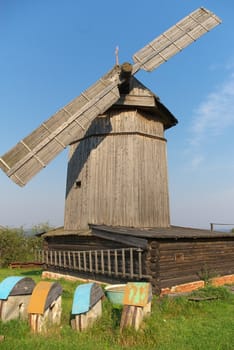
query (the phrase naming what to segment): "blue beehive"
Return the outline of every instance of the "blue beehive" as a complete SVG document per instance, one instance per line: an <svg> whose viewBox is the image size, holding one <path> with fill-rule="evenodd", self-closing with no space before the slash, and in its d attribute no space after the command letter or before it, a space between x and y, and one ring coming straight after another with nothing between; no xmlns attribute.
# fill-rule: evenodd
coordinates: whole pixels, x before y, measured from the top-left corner
<svg viewBox="0 0 234 350"><path fill-rule="evenodd" d="M101 304L101 300L104 295L103 291L101 287L95 283L86 283L88 284L79 285L76 289L74 295L72 309L72 313L73 317L72 322L72 327L75 329L80 331L87 328L87 327L91 326L96 319L101 316L102 311Z"/></svg>

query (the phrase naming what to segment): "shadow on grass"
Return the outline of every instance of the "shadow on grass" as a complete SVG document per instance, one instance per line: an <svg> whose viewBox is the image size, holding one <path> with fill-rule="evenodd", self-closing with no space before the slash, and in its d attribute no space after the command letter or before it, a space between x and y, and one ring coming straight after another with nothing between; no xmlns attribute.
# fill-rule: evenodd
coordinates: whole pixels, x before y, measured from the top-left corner
<svg viewBox="0 0 234 350"><path fill-rule="evenodd" d="M20 275L27 276L35 276L40 277L42 273L42 270L31 270L25 271L25 270L21 272L20 271Z"/></svg>
<svg viewBox="0 0 234 350"><path fill-rule="evenodd" d="M122 310L122 308L120 307L118 308L113 308L111 311L111 317L113 325L114 328L119 327L121 318Z"/></svg>

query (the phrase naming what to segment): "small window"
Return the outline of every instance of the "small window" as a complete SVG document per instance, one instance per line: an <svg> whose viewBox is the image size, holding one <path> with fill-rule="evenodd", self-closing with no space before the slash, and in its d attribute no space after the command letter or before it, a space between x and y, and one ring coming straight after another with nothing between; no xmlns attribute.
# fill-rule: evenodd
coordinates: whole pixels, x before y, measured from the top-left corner
<svg viewBox="0 0 234 350"><path fill-rule="evenodd" d="M81 188L81 181L79 180L78 179L75 183L75 188Z"/></svg>
<svg viewBox="0 0 234 350"><path fill-rule="evenodd" d="M184 253L176 253L175 256L175 260L178 264L179 263L184 261Z"/></svg>

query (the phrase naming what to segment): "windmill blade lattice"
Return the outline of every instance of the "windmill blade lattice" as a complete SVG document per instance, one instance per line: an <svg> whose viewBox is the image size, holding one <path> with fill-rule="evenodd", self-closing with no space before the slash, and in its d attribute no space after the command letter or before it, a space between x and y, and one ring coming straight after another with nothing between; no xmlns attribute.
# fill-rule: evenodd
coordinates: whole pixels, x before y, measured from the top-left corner
<svg viewBox="0 0 234 350"><path fill-rule="evenodd" d="M83 138L92 121L99 115L103 113L115 103L120 97L118 86L127 80L131 74L135 74L140 69L151 71L163 63L217 25L221 23L221 20L211 12L203 8L200 8L190 14L136 53L133 55L134 65L127 64L127 69L123 75L123 67L116 66L87 90L71 102L56 113L4 155L0 159L0 168L15 182L22 187L75 139L77 140Z"/></svg>
<svg viewBox="0 0 234 350"><path fill-rule="evenodd" d="M193 42L222 22L215 14L204 8L200 8L187 16L151 42L132 56L135 63L133 67L133 73L137 72L139 69L143 69L147 71L151 71L159 66Z"/></svg>
<svg viewBox="0 0 234 350"><path fill-rule="evenodd" d="M78 139L83 137L89 126L96 116L104 112L114 103L119 99L119 92L117 86L119 81L116 72L116 68L111 71L70 103L64 107L46 121L3 156L0 159L0 166L14 182L21 186L23 186L37 173L43 168L74 140L74 138Z"/></svg>

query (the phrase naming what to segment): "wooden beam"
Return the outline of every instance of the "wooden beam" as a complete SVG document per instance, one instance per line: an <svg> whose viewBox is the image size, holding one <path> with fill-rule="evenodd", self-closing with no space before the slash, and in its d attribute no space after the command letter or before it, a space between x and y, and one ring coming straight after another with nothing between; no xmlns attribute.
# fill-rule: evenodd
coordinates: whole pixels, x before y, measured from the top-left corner
<svg viewBox="0 0 234 350"><path fill-rule="evenodd" d="M144 249L146 249L148 244L148 242L146 239L134 237L135 236L126 235L104 231L99 231L98 229L94 228L92 228L93 235L97 237L122 243L126 245L126 246L137 247Z"/></svg>

